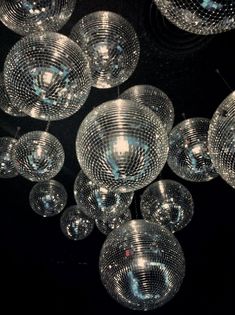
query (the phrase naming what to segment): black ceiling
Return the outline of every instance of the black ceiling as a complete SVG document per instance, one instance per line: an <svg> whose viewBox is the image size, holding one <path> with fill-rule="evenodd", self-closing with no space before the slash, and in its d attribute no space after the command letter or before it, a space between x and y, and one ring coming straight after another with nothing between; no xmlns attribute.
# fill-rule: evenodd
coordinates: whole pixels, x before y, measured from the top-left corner
<svg viewBox="0 0 235 315"><path fill-rule="evenodd" d="M20 311L28 309L33 313L50 311L54 314L120 314L130 314L135 312L123 308L108 296L99 279L98 264L99 252L105 237L96 230L85 241L75 242L67 240L60 231L59 216L48 219L41 218L30 209L28 202L29 192L33 184L20 177L10 180L0 180L1 212L0 241L1 255L0 284L3 298L1 304L8 308L7 315L14 306ZM119 88L121 92L136 84L151 84L165 91L173 102L176 114L176 123L186 118L197 116L210 118L217 107L230 91L215 72L218 68L231 86L235 89L235 32L231 31L220 35L207 37L197 36L178 30L162 17L150 0L80 0L71 19L61 32L67 34L78 19L90 12L102 9L113 11L122 15L134 25L140 39L141 49L140 62L133 76ZM234 229L234 190L221 179L217 178L207 183L190 183L176 177L166 166L161 174L162 178L171 178L183 183L192 193L195 203L195 215L190 225L176 235L182 245L186 259L186 276L180 291L172 301L155 312L160 315L177 314L181 315L198 314L232 314L228 307L232 305L233 290L235 240ZM74 204L72 189L74 180L79 169L75 154L74 142L80 122L93 107L103 102L117 97L117 88L106 90L99 90L93 88L87 102L77 114L65 120L51 123L50 131L63 143L66 155L65 166L56 178L64 184L69 194L68 206ZM14 118L0 112L0 136L14 135L17 127L21 126L21 134L31 130L44 130L47 123L27 118ZM2 71L5 57L12 46L20 37L0 24L0 66ZM132 210L138 205L139 195L137 194Z"/></svg>

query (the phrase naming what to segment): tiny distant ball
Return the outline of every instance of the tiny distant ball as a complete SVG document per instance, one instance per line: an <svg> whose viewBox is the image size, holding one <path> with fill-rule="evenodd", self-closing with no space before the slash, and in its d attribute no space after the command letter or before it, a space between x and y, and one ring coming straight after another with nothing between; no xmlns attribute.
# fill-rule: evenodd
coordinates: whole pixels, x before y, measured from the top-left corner
<svg viewBox="0 0 235 315"><path fill-rule="evenodd" d="M13 162L13 153L17 140L13 138L9 137L0 137L0 178L12 178L17 177L18 173Z"/></svg>

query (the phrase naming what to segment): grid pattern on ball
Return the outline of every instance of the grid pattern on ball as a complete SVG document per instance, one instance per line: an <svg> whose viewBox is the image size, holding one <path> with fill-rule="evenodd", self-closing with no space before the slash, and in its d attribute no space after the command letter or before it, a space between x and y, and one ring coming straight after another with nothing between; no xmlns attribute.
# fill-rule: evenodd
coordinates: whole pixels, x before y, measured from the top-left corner
<svg viewBox="0 0 235 315"><path fill-rule="evenodd" d="M93 81L93 86L100 88L109 88L119 85L128 79L134 71L138 63L140 51L139 42L136 34L129 22L119 15L112 12L99 11L90 14L81 19L73 28L71 34L71 38L85 51L89 58Z"/></svg>
<svg viewBox="0 0 235 315"><path fill-rule="evenodd" d="M89 113L82 123L78 132L76 143L77 156L81 167L85 174L95 183L99 186L104 187L112 191L126 192L136 190L145 186L154 180L158 175L166 162L168 150L168 141L166 133L159 118L149 108L140 105L128 100L123 100L119 99L102 104Z"/></svg>
<svg viewBox="0 0 235 315"><path fill-rule="evenodd" d="M208 181L214 178L218 175L216 172L209 155L208 144L208 132L210 120L206 118L193 118L185 120L173 128L169 136L169 152L167 161L169 166L174 173L185 180L197 182Z"/></svg>
<svg viewBox="0 0 235 315"><path fill-rule="evenodd" d="M27 133L20 138L15 146L13 153L13 160L16 168L19 173L26 178L32 181L45 181L52 178L57 175L63 166L65 157L63 148L60 142L52 135L46 132L38 131L35 131Z"/></svg>
<svg viewBox="0 0 235 315"><path fill-rule="evenodd" d="M128 222L111 232L104 243L101 251L99 265L102 282L110 295L122 305L135 310L150 310L162 305L170 300L176 294L180 287L184 277L185 269L183 252L178 242L172 233L160 225L147 222L143 220L134 220Z"/></svg>
<svg viewBox="0 0 235 315"><path fill-rule="evenodd" d="M65 36L57 33L45 33L43 34L33 34L23 38L15 44L7 56L4 67L4 74L6 89L11 100L17 106L22 109L23 112L32 117L43 120L58 120L66 118L77 112L86 100L89 94L91 86L91 75L88 60L77 44Z"/></svg>
<svg viewBox="0 0 235 315"><path fill-rule="evenodd" d="M234 188L235 188L235 130L234 126L235 118L235 93L233 92L223 101L214 114L210 124L208 142L209 150L211 157L213 163L217 171L224 180Z"/></svg>
<svg viewBox="0 0 235 315"><path fill-rule="evenodd" d="M162 91L154 86L146 85L138 85L130 88L123 92L120 96L121 99L126 99L131 100L141 105L147 106L155 112L161 120L164 128L169 132L172 128L174 120L174 110L173 105L171 101L167 95Z"/></svg>
<svg viewBox="0 0 235 315"><path fill-rule="evenodd" d="M0 9L0 18L3 23L9 28L15 32L21 35L26 35L33 32L44 31L58 31L68 20L72 14L76 4L76 0L39 0L35 1L31 0L14 0L10 1L6 0L3 0Z"/></svg>
<svg viewBox="0 0 235 315"><path fill-rule="evenodd" d="M41 182L34 185L30 192L29 198L29 202L32 209L38 214L44 217L50 217L54 216L58 214L63 210L66 205L67 201L67 193L63 185L57 181L53 180L48 180L50 181Z"/></svg>
<svg viewBox="0 0 235 315"><path fill-rule="evenodd" d="M188 0L190 1L182 0L154 0L157 6L164 16L177 26L182 29L196 34L206 35L219 33L230 30L235 28L235 4L233 0L211 0L207 1L201 0Z"/></svg>
<svg viewBox="0 0 235 315"><path fill-rule="evenodd" d="M16 139L9 137L1 137L0 140L0 178L13 178L17 176L18 174L17 170L15 168L13 161L13 151L17 141Z"/></svg>
<svg viewBox="0 0 235 315"><path fill-rule="evenodd" d="M193 215L194 207L193 199L191 194L186 187L179 183L171 180L161 180L152 184L146 189L141 197L141 202L140 207L143 218L154 223L155 222L162 224L172 232L178 231L185 227L191 220Z"/></svg>

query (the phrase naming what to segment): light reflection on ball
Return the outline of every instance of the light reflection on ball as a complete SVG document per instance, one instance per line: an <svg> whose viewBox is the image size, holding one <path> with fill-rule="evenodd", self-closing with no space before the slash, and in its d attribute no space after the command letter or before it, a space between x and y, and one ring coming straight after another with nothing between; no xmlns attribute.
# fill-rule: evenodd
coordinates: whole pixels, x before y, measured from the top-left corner
<svg viewBox="0 0 235 315"><path fill-rule="evenodd" d="M13 162L13 151L17 141L16 139L9 137L1 137L0 140L0 178L12 178L17 176L18 174Z"/></svg>

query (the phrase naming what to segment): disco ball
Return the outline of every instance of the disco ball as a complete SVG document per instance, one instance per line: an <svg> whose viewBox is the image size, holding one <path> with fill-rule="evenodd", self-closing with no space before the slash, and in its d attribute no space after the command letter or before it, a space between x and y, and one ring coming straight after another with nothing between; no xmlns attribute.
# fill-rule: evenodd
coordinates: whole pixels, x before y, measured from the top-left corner
<svg viewBox="0 0 235 315"><path fill-rule="evenodd" d="M180 245L172 233L159 224L147 222L143 220L132 220L116 229L111 232L104 243L101 252L99 265L102 282L110 295L118 302L124 306L136 310L150 310L155 309L169 301L179 290L184 277L185 269L184 256Z"/></svg>
<svg viewBox="0 0 235 315"><path fill-rule="evenodd" d="M93 86L100 88L108 88L117 86L126 81L133 73L138 63L140 51L138 38L132 26L121 16L115 13L106 11L99 11L87 15L80 20L73 28L71 34L71 38L79 45L89 58L93 81Z"/></svg>
<svg viewBox="0 0 235 315"><path fill-rule="evenodd" d="M91 86L91 75L88 60L77 44L67 37L63 35L55 33L40 33L27 36L16 43L10 51L6 59L4 67L4 78L7 92L10 98L11 102L29 116L42 120L58 120L66 118L77 112L87 99Z"/></svg>
<svg viewBox="0 0 235 315"><path fill-rule="evenodd" d="M89 217L96 219L105 220L109 220L121 215L131 203L133 198L134 193L121 193L111 192L104 188L101 188L96 185L81 171L80 171L75 181L74 186L74 193L75 199L78 205L81 206L82 211Z"/></svg>
<svg viewBox="0 0 235 315"><path fill-rule="evenodd" d="M154 112L145 106L140 105L128 100L123 100L119 99L104 103L96 108L86 116L79 129L76 141L76 149L78 160L83 171L94 183L109 190L119 192L128 192L137 190L145 186L154 180L158 175L162 169L166 161L168 152L168 142L167 135L160 120Z"/></svg>
<svg viewBox="0 0 235 315"><path fill-rule="evenodd" d="M13 178L17 176L19 174L18 173L15 168L12 157L13 151L15 146L17 142L17 140L13 138L9 137L0 137L0 178Z"/></svg>
<svg viewBox="0 0 235 315"><path fill-rule="evenodd" d="M165 93L159 89L153 86L149 85L137 85L130 88L123 92L120 96L121 99L126 99L131 100L141 105L147 106L157 114L161 120L163 125L168 133L172 128L174 120L174 110L173 105L171 101Z"/></svg>
<svg viewBox="0 0 235 315"><path fill-rule="evenodd" d="M60 213L64 208L67 202L67 192L62 184L55 180L48 180L50 181L41 182L34 185L30 193L29 198L29 202L32 209L38 214L44 217L51 217L56 215Z"/></svg>
<svg viewBox="0 0 235 315"><path fill-rule="evenodd" d="M175 127L174 127L169 136L169 149L168 162L167 160L169 166L175 174L184 179L189 181L198 182L208 181L214 178L218 175L215 170L210 158L208 148L208 140L207 142L209 125L210 121L206 118L192 118L183 121Z"/></svg>
<svg viewBox="0 0 235 315"><path fill-rule="evenodd" d="M14 148L13 155L13 159L16 169L21 175L29 180L34 181L45 181L57 175L61 169L64 163L64 151L62 146L58 139L52 135L46 132L40 131L34 131L25 134L19 139Z"/></svg>
<svg viewBox="0 0 235 315"><path fill-rule="evenodd" d="M235 127L234 123L235 119L235 92L233 92L225 99L215 112L211 121L209 129L208 145L211 158L216 170L223 179L230 185L235 189Z"/></svg>
<svg viewBox="0 0 235 315"><path fill-rule="evenodd" d="M61 229L64 235L70 239L73 240L81 240L86 238L93 231L94 225L94 221L83 213L83 211L80 211L80 207L77 205L73 205L75 206L71 206L64 211L61 217L60 223Z"/></svg>
<svg viewBox="0 0 235 315"><path fill-rule="evenodd" d="M76 0L10 0L2 0L2 3L0 7L0 19L8 28L21 35L26 35L30 33L39 31L43 32L48 31L56 31L62 28L69 19L72 14L76 4Z"/></svg>
<svg viewBox="0 0 235 315"><path fill-rule="evenodd" d="M188 189L179 183L175 181L169 180L160 180L150 185L144 192L141 198L141 203L140 207L143 218L150 222L162 224L172 232L178 231L185 227L191 220L193 215L194 205L192 196Z"/></svg>
<svg viewBox="0 0 235 315"><path fill-rule="evenodd" d="M232 0L187 0L154 0L157 6L161 12L167 19L178 27L186 31L197 34L204 35L214 34L224 32L235 28L235 2Z"/></svg>

